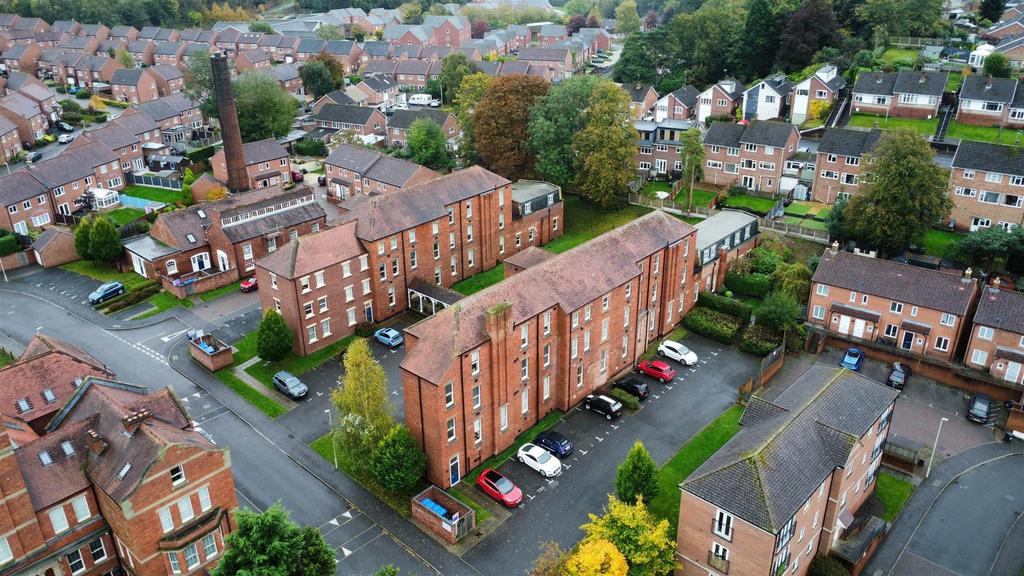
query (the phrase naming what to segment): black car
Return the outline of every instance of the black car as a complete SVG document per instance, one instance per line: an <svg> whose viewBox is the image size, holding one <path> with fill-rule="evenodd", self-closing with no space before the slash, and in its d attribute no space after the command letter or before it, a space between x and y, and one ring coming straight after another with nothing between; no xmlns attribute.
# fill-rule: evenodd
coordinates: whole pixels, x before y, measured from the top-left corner
<svg viewBox="0 0 1024 576"><path fill-rule="evenodd" d="M321 175L319 176L318 177L317 182L319 186L326 186L326 177L325 175Z"/></svg>
<svg viewBox="0 0 1024 576"><path fill-rule="evenodd" d="M59 121L56 123L56 127L60 132L70 133L74 131L74 128L68 123L63 121Z"/></svg>
<svg viewBox="0 0 1024 576"><path fill-rule="evenodd" d="M635 397L640 400L645 399L649 394L649 388L647 384L636 378L627 377L617 381L612 384L612 389L620 389Z"/></svg>
<svg viewBox="0 0 1024 576"><path fill-rule="evenodd" d="M583 408L604 415L606 419L610 420L620 417L623 411L623 407L621 403L607 396L601 395L587 395L583 402Z"/></svg>
<svg viewBox="0 0 1024 576"><path fill-rule="evenodd" d="M987 424L991 418L992 412L992 400L989 396L979 393L974 395L971 399L966 417L969 420L982 424Z"/></svg>
<svg viewBox="0 0 1024 576"><path fill-rule="evenodd" d="M561 458L569 456L572 452L574 447L570 440L564 435L558 432L550 431L544 431L538 434L533 441L533 443L543 448L555 456Z"/></svg>
<svg viewBox="0 0 1024 576"><path fill-rule="evenodd" d="M34 147L34 142L32 141L23 141L22 144L22 148L26 150L32 150Z"/></svg>
<svg viewBox="0 0 1024 576"><path fill-rule="evenodd" d="M34 163L40 161L43 157L41 152L30 152L25 158L26 163Z"/></svg>
<svg viewBox="0 0 1024 576"><path fill-rule="evenodd" d="M897 390L903 390L905 385L911 374L909 366L904 365L900 362L894 362L891 367L891 371L887 380L887 385Z"/></svg>

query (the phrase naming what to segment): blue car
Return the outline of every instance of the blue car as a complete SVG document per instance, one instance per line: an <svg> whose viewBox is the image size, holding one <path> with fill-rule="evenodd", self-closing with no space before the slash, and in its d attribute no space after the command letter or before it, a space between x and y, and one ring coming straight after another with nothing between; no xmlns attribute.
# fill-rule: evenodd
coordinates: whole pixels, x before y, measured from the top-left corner
<svg viewBox="0 0 1024 576"><path fill-rule="evenodd" d="M535 438L533 443L543 448L553 455L559 458L564 458L570 455L574 449L573 445L569 439L561 433L549 430L539 433Z"/></svg>
<svg viewBox="0 0 1024 576"><path fill-rule="evenodd" d="M384 328L377 330L374 334L374 338L381 343L392 348L400 345L404 342L404 338L400 332L392 328Z"/></svg>
<svg viewBox="0 0 1024 576"><path fill-rule="evenodd" d="M112 281L103 284L100 286L88 296L89 303L95 305L115 297L124 294L126 290L122 283L117 281Z"/></svg>
<svg viewBox="0 0 1024 576"><path fill-rule="evenodd" d="M841 366L853 371L859 371L863 363L864 355L860 349L855 347L848 349L841 363Z"/></svg>

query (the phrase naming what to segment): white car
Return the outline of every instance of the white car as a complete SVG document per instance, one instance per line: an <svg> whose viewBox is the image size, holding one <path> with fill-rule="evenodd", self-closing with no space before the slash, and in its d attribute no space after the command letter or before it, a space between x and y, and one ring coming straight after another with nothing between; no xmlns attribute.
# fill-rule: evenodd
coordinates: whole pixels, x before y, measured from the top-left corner
<svg viewBox="0 0 1024 576"><path fill-rule="evenodd" d="M532 443L526 443L518 450L517 455L518 460L538 472L545 477L553 477L559 475L562 470L561 462L546 450Z"/></svg>
<svg viewBox="0 0 1024 576"><path fill-rule="evenodd" d="M665 340L658 346L658 354L663 357L676 361L686 366L692 366L696 364L698 360L697 355L685 346L677 342L670 340Z"/></svg>
<svg viewBox="0 0 1024 576"><path fill-rule="evenodd" d="M58 138L58 143L62 144L66 144L71 142L75 139L75 135L71 134L61 134Z"/></svg>

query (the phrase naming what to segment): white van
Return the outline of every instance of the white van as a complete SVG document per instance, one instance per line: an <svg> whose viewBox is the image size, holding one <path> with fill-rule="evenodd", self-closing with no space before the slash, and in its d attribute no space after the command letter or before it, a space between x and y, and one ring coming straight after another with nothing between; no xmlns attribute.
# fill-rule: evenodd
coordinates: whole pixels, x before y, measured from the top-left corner
<svg viewBox="0 0 1024 576"><path fill-rule="evenodd" d="M432 98L430 94L417 93L409 96L408 100L409 104L413 105L422 106L430 106Z"/></svg>

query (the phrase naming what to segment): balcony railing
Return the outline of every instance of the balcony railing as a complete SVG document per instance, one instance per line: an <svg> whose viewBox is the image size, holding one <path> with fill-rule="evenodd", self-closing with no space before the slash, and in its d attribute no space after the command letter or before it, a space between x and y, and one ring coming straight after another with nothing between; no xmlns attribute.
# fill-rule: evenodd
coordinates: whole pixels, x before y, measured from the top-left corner
<svg viewBox="0 0 1024 576"><path fill-rule="evenodd" d="M722 574L728 574L730 561L714 555L713 551L708 551L707 564Z"/></svg>

